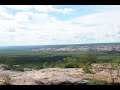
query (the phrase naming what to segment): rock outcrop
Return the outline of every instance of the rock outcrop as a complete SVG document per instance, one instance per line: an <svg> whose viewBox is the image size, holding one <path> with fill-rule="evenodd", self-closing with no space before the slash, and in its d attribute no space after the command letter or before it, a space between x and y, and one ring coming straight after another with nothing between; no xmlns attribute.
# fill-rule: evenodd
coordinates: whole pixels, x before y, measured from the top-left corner
<svg viewBox="0 0 120 90"><path fill-rule="evenodd" d="M72 75L76 73L83 74L84 74L84 71L83 70L79 68L80 69L76 68L62 69L60 68L49 68L45 69L42 69L37 71L37 70L28 71L22 72L18 72L7 70L3 70L5 71L1 70L0 72L1 76L0 77L3 78L3 76L8 75L11 77L10 84L13 85L76 85L87 84L88 82L88 81L83 79L79 77L73 77Z"/></svg>

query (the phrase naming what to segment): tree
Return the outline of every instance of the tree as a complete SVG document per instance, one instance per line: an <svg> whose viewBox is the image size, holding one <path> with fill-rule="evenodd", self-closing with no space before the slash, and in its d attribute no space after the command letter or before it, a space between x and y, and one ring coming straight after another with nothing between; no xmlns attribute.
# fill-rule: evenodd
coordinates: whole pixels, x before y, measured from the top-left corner
<svg viewBox="0 0 120 90"><path fill-rule="evenodd" d="M6 69L12 69L14 64L15 64L15 62L13 58L11 57L5 57L4 60L4 64L5 64L9 67Z"/></svg>
<svg viewBox="0 0 120 90"><path fill-rule="evenodd" d="M64 58L63 60L64 66L66 68L75 68L79 67L78 63L76 58L66 57L68 58Z"/></svg>
<svg viewBox="0 0 120 90"><path fill-rule="evenodd" d="M114 63L111 63L111 68L109 68L110 75L112 84L116 83L115 82L115 78L116 80L119 76L119 71L118 64ZM112 71L117 70L117 74L118 75L114 74L114 72Z"/></svg>
<svg viewBox="0 0 120 90"><path fill-rule="evenodd" d="M89 64L96 63L97 56L93 54L83 54L77 57L80 63Z"/></svg>
<svg viewBox="0 0 120 90"><path fill-rule="evenodd" d="M119 67L120 62L120 58L119 57L115 57L117 58L114 58L112 63L111 64L112 68L116 69L117 71L118 76L120 72L119 73L120 65Z"/></svg>
<svg viewBox="0 0 120 90"><path fill-rule="evenodd" d="M91 66L89 65L85 65L81 68L86 72L84 73L92 73L90 69L91 69Z"/></svg>
<svg viewBox="0 0 120 90"><path fill-rule="evenodd" d="M55 67L59 67L59 66L61 62L59 59L55 64ZM53 64L53 63L52 62L52 64Z"/></svg>
<svg viewBox="0 0 120 90"><path fill-rule="evenodd" d="M46 63L43 63L43 68L47 68L48 66L48 62L44 62Z"/></svg>

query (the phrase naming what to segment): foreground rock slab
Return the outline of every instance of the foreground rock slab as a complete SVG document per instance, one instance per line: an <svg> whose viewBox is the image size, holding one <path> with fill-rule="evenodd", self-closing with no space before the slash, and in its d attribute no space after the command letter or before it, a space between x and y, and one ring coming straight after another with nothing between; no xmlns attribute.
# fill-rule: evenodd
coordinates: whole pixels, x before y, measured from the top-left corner
<svg viewBox="0 0 120 90"><path fill-rule="evenodd" d="M5 70L0 73L2 76L5 75L9 75L11 77L10 84L13 85L78 85L87 84L88 82L88 81L83 79L80 77L74 77L70 75L75 73L84 74L84 71L82 69L78 68L71 68L67 69L57 68L46 68L48 69L43 69L36 71L38 70L28 71L23 72L19 72L7 71L9 70L5 71Z"/></svg>

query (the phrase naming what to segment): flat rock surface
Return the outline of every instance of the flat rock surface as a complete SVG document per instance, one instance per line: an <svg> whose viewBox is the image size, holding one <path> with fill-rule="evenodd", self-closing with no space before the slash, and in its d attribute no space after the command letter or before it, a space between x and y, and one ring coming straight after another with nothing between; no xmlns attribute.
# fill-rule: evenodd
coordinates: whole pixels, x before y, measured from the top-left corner
<svg viewBox="0 0 120 90"><path fill-rule="evenodd" d="M36 71L38 70L27 71L23 72L19 72L7 70L0 70L0 76L2 79L5 75L9 75L11 78L10 84L15 85L79 85L88 83L88 81L87 80L83 80L83 79L79 77L74 77L70 75L77 73L82 74L84 74L84 71L80 68L70 68L66 69L65 67L65 69L59 68L46 68L48 69L43 69Z"/></svg>

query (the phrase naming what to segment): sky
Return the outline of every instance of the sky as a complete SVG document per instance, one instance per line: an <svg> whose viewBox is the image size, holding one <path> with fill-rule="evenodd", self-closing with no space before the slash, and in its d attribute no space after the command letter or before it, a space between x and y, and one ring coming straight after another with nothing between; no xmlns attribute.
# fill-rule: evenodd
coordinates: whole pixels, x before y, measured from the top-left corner
<svg viewBox="0 0 120 90"><path fill-rule="evenodd" d="M0 46L13 46L34 45L49 45L68 44L78 44L99 43L109 43L120 42L120 5L0 5Z"/></svg>

